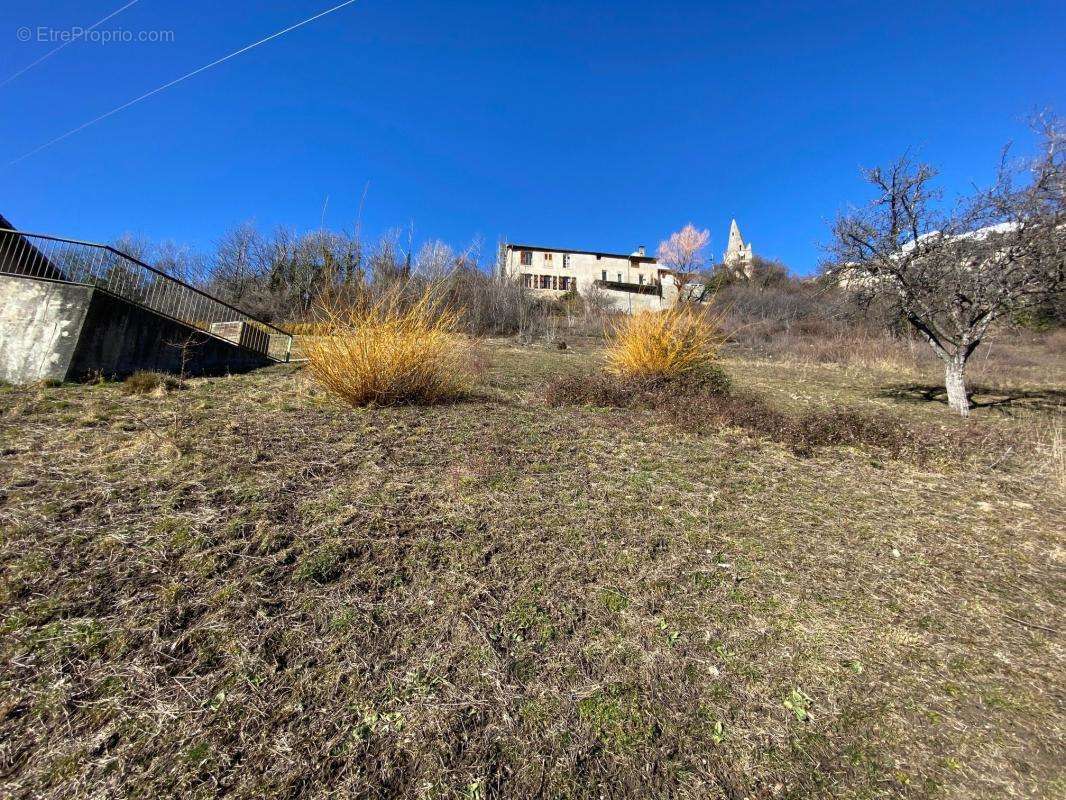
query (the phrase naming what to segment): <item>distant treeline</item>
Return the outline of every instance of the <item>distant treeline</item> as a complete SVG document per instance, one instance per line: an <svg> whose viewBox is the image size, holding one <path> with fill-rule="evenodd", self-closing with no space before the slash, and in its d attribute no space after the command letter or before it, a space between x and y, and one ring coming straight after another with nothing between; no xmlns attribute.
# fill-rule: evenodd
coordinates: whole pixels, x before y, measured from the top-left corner
<svg viewBox="0 0 1066 800"><path fill-rule="evenodd" d="M314 307L323 297L336 293L380 290L399 281L436 282L444 286L452 303L460 308L469 332L481 335L552 335L581 322L591 331L601 329L608 304L594 288L555 301L539 298L499 273L496 248L487 254L480 240L459 251L441 241L429 241L414 250L409 237L397 228L368 245L355 233L324 229L300 233L281 227L266 235L250 222L228 230L208 253L169 241L156 243L127 233L113 243L116 248L203 289L267 321L278 324L314 322ZM900 336L909 334L890 304L872 303L839 289L828 278L797 278L783 262L756 257L747 277L721 263L700 274L697 280L706 287L701 300L727 310L731 326L740 338L765 341L782 333L818 334L858 328L888 330ZM1061 300L1013 322L1031 327L1054 327L1066 323L1066 304Z"/></svg>
<svg viewBox="0 0 1066 800"><path fill-rule="evenodd" d="M414 287L435 284L451 305L459 308L468 331L482 336L520 333L540 324L552 310L516 282L502 277L492 261L483 264L482 242L476 240L461 251L438 240L424 243L416 251L400 229L388 232L371 245L364 242L358 234L321 228L300 234L283 227L265 235L251 223L243 223L224 233L211 252L201 252L170 241L156 243L139 236L125 235L112 243L116 248L200 288L270 323L289 325L315 322L317 306L326 298L383 291L404 282Z"/></svg>

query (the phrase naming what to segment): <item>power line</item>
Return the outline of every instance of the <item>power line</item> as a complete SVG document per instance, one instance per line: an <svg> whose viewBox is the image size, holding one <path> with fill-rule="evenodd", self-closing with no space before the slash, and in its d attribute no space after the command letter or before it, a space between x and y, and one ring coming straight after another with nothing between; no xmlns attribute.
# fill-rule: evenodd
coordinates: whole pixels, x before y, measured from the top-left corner
<svg viewBox="0 0 1066 800"><path fill-rule="evenodd" d="M1 89L19 77L48 59L69 45L76 41L73 37L65 41L33 62L23 68L6 79L0 85ZM94 23L83 31L85 33L91 32L100 25L116 16L130 7L136 4L140 0L133 0Z"/></svg>
<svg viewBox="0 0 1066 800"><path fill-rule="evenodd" d="M341 3L233 52L154 89L103 114L43 144L8 163L8 168L65 139L144 100L237 56L354 3L357 0L347 0Z"/></svg>

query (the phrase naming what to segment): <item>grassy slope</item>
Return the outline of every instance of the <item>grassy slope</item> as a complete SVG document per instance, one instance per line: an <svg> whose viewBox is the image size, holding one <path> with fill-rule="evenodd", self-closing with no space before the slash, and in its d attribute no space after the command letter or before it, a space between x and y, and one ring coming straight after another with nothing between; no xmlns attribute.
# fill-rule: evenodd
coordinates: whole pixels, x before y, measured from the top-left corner
<svg viewBox="0 0 1066 800"><path fill-rule="evenodd" d="M1062 487L1020 462L963 481L959 473L883 460L877 453L834 449L805 460L732 431L702 438L670 428L649 412L544 408L537 383L559 368L588 368L593 355L497 346L483 399L432 409L343 410L324 402L291 367L210 381L161 397L126 397L114 386L0 390L0 626L0 795L9 796L163 795L570 796L1054 796L1062 791L1062 636L1062 598ZM759 387L781 404L872 403L953 425L942 408L877 397L885 375L736 360L728 366L740 384ZM985 410L986 424L1023 426Z"/></svg>

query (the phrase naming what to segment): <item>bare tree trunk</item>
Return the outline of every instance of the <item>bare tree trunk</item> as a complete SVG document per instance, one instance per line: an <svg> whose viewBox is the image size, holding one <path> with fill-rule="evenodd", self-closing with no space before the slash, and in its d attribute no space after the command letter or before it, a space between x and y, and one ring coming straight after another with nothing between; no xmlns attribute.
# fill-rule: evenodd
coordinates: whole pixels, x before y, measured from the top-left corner
<svg viewBox="0 0 1066 800"><path fill-rule="evenodd" d="M957 354L946 360L945 386L946 386L949 407L963 416L969 416L970 404L966 389L964 372L966 360Z"/></svg>

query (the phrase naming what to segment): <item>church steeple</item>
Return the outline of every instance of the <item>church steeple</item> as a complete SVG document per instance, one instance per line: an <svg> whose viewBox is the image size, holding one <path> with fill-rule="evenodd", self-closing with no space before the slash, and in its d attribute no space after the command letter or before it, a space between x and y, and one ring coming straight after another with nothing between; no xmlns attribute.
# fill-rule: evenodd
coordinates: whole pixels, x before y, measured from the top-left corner
<svg viewBox="0 0 1066 800"><path fill-rule="evenodd" d="M748 277L751 277L753 253L751 244L745 244L740 232L735 217L731 222L728 239L727 248L723 256L723 263Z"/></svg>
<svg viewBox="0 0 1066 800"><path fill-rule="evenodd" d="M727 252L742 250L744 243L735 218L731 222L728 238Z"/></svg>

